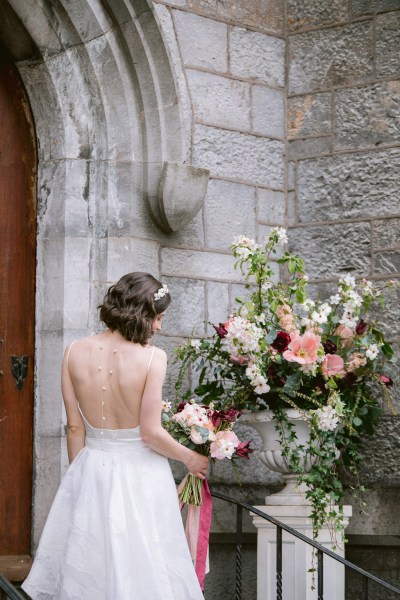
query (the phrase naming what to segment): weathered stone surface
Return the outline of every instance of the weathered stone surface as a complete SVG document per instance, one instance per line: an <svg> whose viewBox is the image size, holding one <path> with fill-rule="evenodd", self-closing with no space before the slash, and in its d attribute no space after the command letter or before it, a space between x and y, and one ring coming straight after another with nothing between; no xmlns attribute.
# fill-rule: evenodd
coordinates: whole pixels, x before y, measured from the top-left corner
<svg viewBox="0 0 400 600"><path fill-rule="evenodd" d="M376 53L376 67L378 76L400 76L400 62L399 58L400 36L400 12L378 15L376 24L377 30ZM400 1L399 6L400 9Z"/></svg>
<svg viewBox="0 0 400 600"><path fill-rule="evenodd" d="M298 213L297 206L297 199L296 192L294 191L290 191L287 195L287 216L288 224L290 225L294 225L298 222L297 211Z"/></svg>
<svg viewBox="0 0 400 600"><path fill-rule="evenodd" d="M330 153L332 149L332 141L331 136L325 136L323 137L314 137L305 139L293 140L289 142L288 153L290 159L300 159L311 156L318 156L318 155Z"/></svg>
<svg viewBox="0 0 400 600"><path fill-rule="evenodd" d="M311 135L319 135L331 132L331 93L321 93L319 94L309 94L288 99L288 138L293 139L299 137L305 137Z"/></svg>
<svg viewBox="0 0 400 600"><path fill-rule="evenodd" d="M163 248L161 252L162 268L162 274L172 276L182 276L182 274L190 278L197 278L228 281L236 281L240 280L240 275L233 269L234 261L233 256L221 253L204 252L193 250L187 250L167 248Z"/></svg>
<svg viewBox="0 0 400 600"><path fill-rule="evenodd" d="M247 30L243 28L233 28L230 34L230 67L232 74L241 77L253 79L277 86L284 86L284 69L285 43L283 39L278 38L260 33Z"/></svg>
<svg viewBox="0 0 400 600"><path fill-rule="evenodd" d="M369 21L295 35L289 38L289 93L296 93L307 92L322 88L349 83L357 83L365 81L372 77L373 68L372 47L372 25Z"/></svg>
<svg viewBox="0 0 400 600"><path fill-rule="evenodd" d="M175 337L167 335L163 335L163 333L157 333L154 337L154 344L158 347L162 348L167 354L168 358L168 363L166 377L163 388L163 399L174 403L176 400L175 384L178 377L179 369L179 363L175 362L174 353L175 348L185 340L181 337ZM184 390L188 389L188 377L185 377L183 387ZM174 297L169 309L174 309L175 297ZM175 463L180 465L182 463ZM184 470L183 464L182 469Z"/></svg>
<svg viewBox="0 0 400 600"><path fill-rule="evenodd" d="M37 311L37 328L40 330L58 331L63 329L63 300L64 278L64 243L61 237L58 239L47 239L39 240L37 246L37 267L38 275L36 295L36 304L44 308ZM45 270L46 276L43 275Z"/></svg>
<svg viewBox="0 0 400 600"><path fill-rule="evenodd" d="M229 288L228 284L216 282L208 281L206 285L207 287L207 321L217 325L220 322L224 322L228 319L230 307ZM207 324L207 330L208 336L216 332L211 325Z"/></svg>
<svg viewBox="0 0 400 600"><path fill-rule="evenodd" d="M192 101L196 117L205 123L215 125L246 130L250 130L250 88L248 83L235 80L203 72L191 70L187 70L188 83L190 88Z"/></svg>
<svg viewBox="0 0 400 600"><path fill-rule="evenodd" d="M253 183L259 183L283 190L284 176L284 163L283 158L284 146L283 142L264 139L250 135L213 128L197 124L194 135L193 161L195 165L210 169L212 175L232 178Z"/></svg>
<svg viewBox="0 0 400 600"><path fill-rule="evenodd" d="M391 81L360 88L343 90L336 93L336 119L335 147L341 149L366 147L398 142L400 138L400 81Z"/></svg>
<svg viewBox="0 0 400 600"><path fill-rule="evenodd" d="M252 88L252 128L254 132L267 136L283 138L285 133L284 112L284 94L280 91L262 86L254 85Z"/></svg>
<svg viewBox="0 0 400 600"><path fill-rule="evenodd" d="M109 282L114 282L127 273L135 271L142 271L149 272L157 278L159 275L159 244L150 240L137 239L131 238L115 238L109 237L108 242L107 271L107 278Z"/></svg>
<svg viewBox="0 0 400 600"><path fill-rule="evenodd" d="M353 16L357 16L390 10L400 9L400 0L353 0L351 4L352 12Z"/></svg>
<svg viewBox="0 0 400 600"><path fill-rule="evenodd" d="M219 180L210 180L204 210L206 225L206 243L208 247L221 249L227 252L234 238L239 235L244 234L254 239L256 235L256 199L255 188Z"/></svg>
<svg viewBox="0 0 400 600"><path fill-rule="evenodd" d="M298 163L298 193L299 217L301 221L307 221L379 216L397 213L399 208L398 192L400 181L400 153L397 149L372 153L360 153L302 161Z"/></svg>
<svg viewBox="0 0 400 600"><path fill-rule="evenodd" d="M296 184L296 163L294 162L289 162L288 165L288 172L287 177L288 189L291 190L295 188Z"/></svg>
<svg viewBox="0 0 400 600"><path fill-rule="evenodd" d="M380 322L381 328L387 339L392 340L400 339L400 290L398 287L397 289L388 291L385 294L385 306L383 309L374 307L373 312L371 309L371 318L375 318ZM390 279L390 274L387 278Z"/></svg>
<svg viewBox="0 0 400 600"><path fill-rule="evenodd" d="M369 224L359 223L355 223L347 225L343 224L291 228L289 239L290 249L304 257L307 272L311 279L325 278L335 279L348 272L357 275L368 276L370 271L371 249L371 236Z"/></svg>
<svg viewBox="0 0 400 600"><path fill-rule="evenodd" d="M304 2L299 2L296 0L289 0L287 4L287 21L289 31L296 31L310 27L316 27L322 25L329 25L347 20L348 10L348 4L346 0L307 0Z"/></svg>
<svg viewBox="0 0 400 600"><path fill-rule="evenodd" d="M79 329L83 329L87 326L90 302L90 276L89 269L91 249L91 242L90 238L82 237L69 237L64 239L65 255L67 259L64 264L64 276L65 280L64 289L64 313L63 326L68 329L74 328Z"/></svg>
<svg viewBox="0 0 400 600"><path fill-rule="evenodd" d="M103 33L112 27L113 23L109 13L99 4L91 4L88 2L82 2L78 0L61 0L61 3L67 11L71 21L82 42L86 42L93 39L94 37L98 37Z"/></svg>
<svg viewBox="0 0 400 600"><path fill-rule="evenodd" d="M227 72L227 25L217 21L190 13L176 10L173 13L178 39L179 45L181 49L182 57L185 65L197 66L223 72ZM194 39L194 32L196 32L196 43L193 43Z"/></svg>
<svg viewBox="0 0 400 600"><path fill-rule="evenodd" d="M285 196L283 192L259 188L257 189L258 207L258 218L259 220L269 224L283 226L285 219L286 207Z"/></svg>
<svg viewBox="0 0 400 600"><path fill-rule="evenodd" d="M380 420L376 429L374 436L363 444L362 450L363 460L361 466L361 480L367 484L376 483L382 485L396 482L398 486L400 482L400 419L393 416L386 416ZM376 449L379 448L379 453Z"/></svg>
<svg viewBox="0 0 400 600"><path fill-rule="evenodd" d="M379 252L375 255L375 259L374 272L377 274L387 274L391 275L400 273L400 249L399 251L383 252Z"/></svg>
<svg viewBox="0 0 400 600"><path fill-rule="evenodd" d="M173 303L166 312L163 323L163 331L168 334L172 335L195 336L203 336L205 333L205 322L206 318L205 307L205 282L191 279L183 279L164 277L163 282L167 284L173 299Z"/></svg>
<svg viewBox="0 0 400 600"><path fill-rule="evenodd" d="M217 2L214 0L186 0L186 6L189 8L207 15L209 17L217 17L238 23L244 26L254 27L262 30L282 33L284 28L284 4L283 0L255 0L251 2L247 0L229 0L222 2ZM174 0L174 2L181 2L184 0Z"/></svg>
<svg viewBox="0 0 400 600"><path fill-rule="evenodd" d="M375 248L380 248L391 247L400 245L400 218L392 218L394 219L375 220L373 226L374 240L374 244Z"/></svg>

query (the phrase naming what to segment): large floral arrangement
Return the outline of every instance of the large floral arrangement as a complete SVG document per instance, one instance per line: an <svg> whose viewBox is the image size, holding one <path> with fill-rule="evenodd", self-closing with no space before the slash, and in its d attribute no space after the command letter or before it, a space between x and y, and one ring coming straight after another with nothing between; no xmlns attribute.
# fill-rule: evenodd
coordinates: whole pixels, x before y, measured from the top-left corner
<svg viewBox="0 0 400 600"><path fill-rule="evenodd" d="M310 501L315 535L326 522L339 531L343 521L339 506L344 494L343 473L350 474L350 487L356 493L362 489L357 482L357 469L360 459L359 446L366 434L371 434L381 411L382 392L391 407L389 388L393 383L387 371L388 364L394 360L393 351L376 322L369 316L373 303L384 303L384 289L397 285L394 281L377 285L365 279L358 281L349 273L339 279L337 291L326 300L312 299L307 296L307 278L302 258L278 248L287 243L286 230L274 227L262 246L243 235L236 239L231 248L236 259L235 268L240 269L246 281L249 292L246 297L236 299L237 307L225 322L215 326L215 335L210 338L190 340L177 349L177 358L181 362L177 386L178 399L183 399L182 384L186 370L193 364L199 372L198 385L187 393L194 394L206 405L212 403L215 408L223 409L231 407L253 411L268 408L273 411L275 426L282 448L283 455L292 471L298 474L298 482L306 484L306 496ZM310 426L309 443L300 445L284 408L294 408ZM284 282L277 281L270 258L274 258L285 273ZM305 469L305 464L312 465L310 470Z"/></svg>

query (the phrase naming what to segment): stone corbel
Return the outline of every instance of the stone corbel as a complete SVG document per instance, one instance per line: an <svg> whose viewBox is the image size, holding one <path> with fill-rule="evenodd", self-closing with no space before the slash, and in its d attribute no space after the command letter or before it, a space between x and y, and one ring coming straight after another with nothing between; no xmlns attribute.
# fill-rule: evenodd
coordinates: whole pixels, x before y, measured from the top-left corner
<svg viewBox="0 0 400 600"><path fill-rule="evenodd" d="M201 209L204 203L209 177L209 171L205 169L188 165L168 162L164 162L157 196L153 195L148 196L150 212L153 220L162 231L169 233L177 231L189 223Z"/></svg>

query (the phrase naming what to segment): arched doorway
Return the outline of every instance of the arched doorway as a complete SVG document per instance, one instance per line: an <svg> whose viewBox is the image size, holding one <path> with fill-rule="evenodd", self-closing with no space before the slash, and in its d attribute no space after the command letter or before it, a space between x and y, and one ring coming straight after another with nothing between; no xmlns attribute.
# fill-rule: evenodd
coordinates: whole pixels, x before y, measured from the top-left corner
<svg viewBox="0 0 400 600"><path fill-rule="evenodd" d="M0 112L1 116L0 141L0 382L0 570L7 574L15 573L30 553L31 541L32 470L32 455L34 387L35 258L36 222L36 154L34 128L28 100L17 70L5 52L0 49Z"/></svg>

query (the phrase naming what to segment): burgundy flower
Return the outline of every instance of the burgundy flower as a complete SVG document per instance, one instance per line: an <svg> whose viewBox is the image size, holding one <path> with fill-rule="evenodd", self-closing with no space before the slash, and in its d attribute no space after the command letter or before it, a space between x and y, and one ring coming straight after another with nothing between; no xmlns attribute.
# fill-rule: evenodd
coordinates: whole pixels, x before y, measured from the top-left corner
<svg viewBox="0 0 400 600"><path fill-rule="evenodd" d="M236 455L247 460L249 459L249 454L251 454L254 450L249 447L251 442L251 440L246 441L242 442L237 446L236 451Z"/></svg>
<svg viewBox="0 0 400 600"><path fill-rule="evenodd" d="M357 375L354 375L356 374L352 372L348 372L341 380L342 383L347 387L349 387L356 383L357 379Z"/></svg>
<svg viewBox="0 0 400 600"><path fill-rule="evenodd" d="M276 365L271 365L266 369L266 373L268 381L272 384L272 387L282 387L284 386L286 382L286 378L283 376L278 374L277 370L275 366Z"/></svg>
<svg viewBox="0 0 400 600"><path fill-rule="evenodd" d="M214 426L219 427L222 422L235 422L241 413L241 411L233 408L228 409L219 411L215 409L209 416Z"/></svg>
<svg viewBox="0 0 400 600"><path fill-rule="evenodd" d="M223 323L219 323L219 325L218 327L214 325L213 326L217 334L220 338L224 338L227 335L228 331Z"/></svg>
<svg viewBox="0 0 400 600"><path fill-rule="evenodd" d="M188 402L180 402L177 407L177 412L181 412L184 408L187 403Z"/></svg>
<svg viewBox="0 0 400 600"><path fill-rule="evenodd" d="M281 331L278 331L275 339L270 346L279 352L282 353L287 350L288 347L291 341L291 338L289 334L285 332Z"/></svg>
<svg viewBox="0 0 400 600"><path fill-rule="evenodd" d="M359 322L357 325L355 330L357 335L362 335L366 332L368 328L368 324L362 319L361 318Z"/></svg>
<svg viewBox="0 0 400 600"><path fill-rule="evenodd" d="M332 354L336 353L337 349L337 345L331 340L329 339L322 343L322 345L326 354Z"/></svg>
<svg viewBox="0 0 400 600"><path fill-rule="evenodd" d="M393 380L388 376L381 374L379 377L380 382L384 384L387 387L389 387L393 385Z"/></svg>

